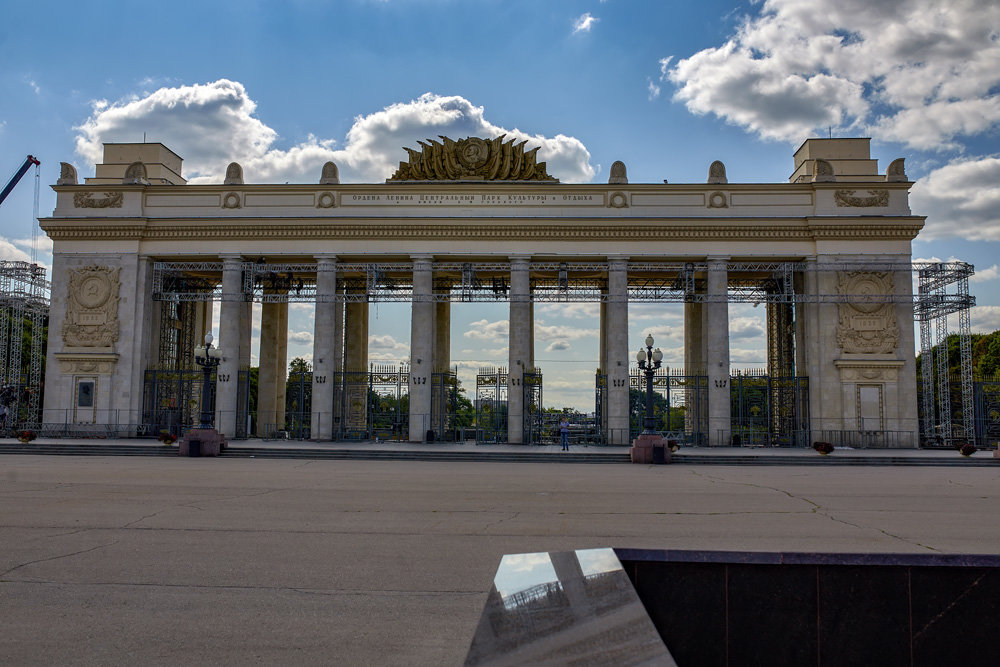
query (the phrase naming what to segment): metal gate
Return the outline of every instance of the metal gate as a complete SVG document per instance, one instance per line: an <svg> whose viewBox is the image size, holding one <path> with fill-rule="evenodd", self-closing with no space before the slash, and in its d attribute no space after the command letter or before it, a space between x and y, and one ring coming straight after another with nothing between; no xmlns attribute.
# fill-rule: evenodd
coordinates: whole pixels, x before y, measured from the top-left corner
<svg viewBox="0 0 1000 667"><path fill-rule="evenodd" d="M408 440L409 412L409 369L407 365L396 366L384 364L373 364L370 371L368 392L369 402L368 416L370 437L385 440Z"/></svg>
<svg viewBox="0 0 1000 667"><path fill-rule="evenodd" d="M300 372L290 374L286 382L284 424L277 425L291 439L305 440L311 438L312 396L312 372Z"/></svg>
<svg viewBox="0 0 1000 667"><path fill-rule="evenodd" d="M461 436L454 421L458 405L458 386L457 371L432 373L432 395L431 422L435 440L454 441L460 440Z"/></svg>
<svg viewBox="0 0 1000 667"><path fill-rule="evenodd" d="M654 402L653 409L658 431L668 438L688 446L700 446L708 442L708 376L671 375L669 368L657 369L653 378ZM630 439L634 439L644 429L646 406L646 386L645 373L636 367L631 367L629 379Z"/></svg>
<svg viewBox="0 0 1000 667"><path fill-rule="evenodd" d="M1000 380L994 379L974 382L974 390L976 410L976 444L981 447L992 446L1000 442Z"/></svg>
<svg viewBox="0 0 1000 667"><path fill-rule="evenodd" d="M163 430L179 436L200 422L204 372L200 369L160 370L152 369L145 371L141 423L135 425L135 435L157 437ZM249 370L242 370L238 372L236 425L233 439L246 439L248 435L249 393ZM216 375L214 371L210 376L209 399L209 410L214 416L216 401Z"/></svg>
<svg viewBox="0 0 1000 667"><path fill-rule="evenodd" d="M476 444L495 443L507 443L507 372L506 368L483 367L479 369L476 380Z"/></svg>
<svg viewBox="0 0 1000 667"><path fill-rule="evenodd" d="M188 429L198 424L200 420L204 373L199 369L183 369L181 370L146 370L144 380L143 413L142 422L146 424L150 435L157 436L163 431L179 437ZM210 375L210 409L214 415L215 405L215 372Z"/></svg>
<svg viewBox="0 0 1000 667"><path fill-rule="evenodd" d="M543 379L541 370L536 368L529 372L524 372L522 384L523 392L523 444L542 444L545 434L545 423L542 399L542 391Z"/></svg>
<svg viewBox="0 0 1000 667"><path fill-rule="evenodd" d="M368 407L368 394L370 383L370 373L365 371L334 372L334 440L362 440L369 438Z"/></svg>
<svg viewBox="0 0 1000 667"><path fill-rule="evenodd" d="M736 446L807 446L809 439L808 394L808 377L772 377L764 372L751 369L738 372L730 378L731 418L731 445Z"/></svg>

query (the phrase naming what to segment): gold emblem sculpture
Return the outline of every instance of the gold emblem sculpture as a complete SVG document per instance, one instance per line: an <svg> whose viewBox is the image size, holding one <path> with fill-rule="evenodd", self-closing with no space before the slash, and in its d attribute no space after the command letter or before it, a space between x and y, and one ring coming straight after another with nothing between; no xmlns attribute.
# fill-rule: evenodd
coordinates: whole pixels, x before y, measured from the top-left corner
<svg viewBox="0 0 1000 667"><path fill-rule="evenodd" d="M474 137L469 137L455 141L441 135L442 143L432 139L417 142L423 149L419 151L408 148L409 162L400 162L398 170L387 181L467 180L535 181L558 182L558 180L546 173L546 162L537 162L537 147L525 152L526 140L515 144L513 139L503 142L505 135L501 135L491 140Z"/></svg>

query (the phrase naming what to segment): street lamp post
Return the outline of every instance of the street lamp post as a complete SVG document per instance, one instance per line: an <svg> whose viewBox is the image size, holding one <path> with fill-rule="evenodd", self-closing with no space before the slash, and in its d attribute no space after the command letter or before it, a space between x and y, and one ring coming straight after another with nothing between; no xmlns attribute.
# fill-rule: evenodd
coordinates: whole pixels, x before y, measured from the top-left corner
<svg viewBox="0 0 1000 667"><path fill-rule="evenodd" d="M636 355L639 368L643 370L646 381L646 403L643 434L656 434L656 419L653 413L653 380L656 370L660 368L662 359L662 352L659 348L653 349L654 338L648 334L645 340L646 350L640 347Z"/></svg>
<svg viewBox="0 0 1000 667"><path fill-rule="evenodd" d="M195 348L195 363L203 368L202 407L198 429L213 429L213 416L210 404L211 380L211 373L213 369L217 368L221 360L221 353L219 349L212 347L213 337L211 333L207 333L205 337L205 345Z"/></svg>

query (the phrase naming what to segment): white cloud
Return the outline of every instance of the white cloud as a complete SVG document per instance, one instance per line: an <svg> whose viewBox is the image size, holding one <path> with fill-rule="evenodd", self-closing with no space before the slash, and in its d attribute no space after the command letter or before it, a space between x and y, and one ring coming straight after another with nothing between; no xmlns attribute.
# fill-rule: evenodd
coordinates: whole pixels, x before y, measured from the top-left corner
<svg viewBox="0 0 1000 667"><path fill-rule="evenodd" d="M1000 265L995 264L985 269L977 269L974 275L970 278L970 282L975 283L985 282L995 280L1000 276Z"/></svg>
<svg viewBox="0 0 1000 667"><path fill-rule="evenodd" d="M571 349L570 344L564 340L558 340L550 343L545 349L546 352L563 351Z"/></svg>
<svg viewBox="0 0 1000 667"><path fill-rule="evenodd" d="M599 22L600 19L593 16L588 12L583 14L573 21L573 35L582 32L589 32L595 23Z"/></svg>
<svg viewBox="0 0 1000 667"><path fill-rule="evenodd" d="M651 78L647 80L648 84L648 96L649 102L659 97L661 90L660 86L653 82Z"/></svg>
<svg viewBox="0 0 1000 667"><path fill-rule="evenodd" d="M812 0L766 0L757 15L746 18L725 44L698 52L672 66L669 58L661 61L662 78L676 84L675 100L683 102L695 114L713 114L765 138L800 141L817 129L829 126L871 133L875 138L901 142L917 148L953 147L956 138L983 132L1000 123L1000 100L996 92L1000 79L1000 44L995 26L1000 25L1000 4L987 0L943 4L937 0L898 0L892 3L851 0L826 4L820 12Z"/></svg>
<svg viewBox="0 0 1000 667"><path fill-rule="evenodd" d="M1000 240L1000 157L993 156L980 158L956 160L932 172L915 183L911 192L911 209L928 217L919 239L926 240L950 237L959 237L971 240Z"/></svg>
<svg viewBox="0 0 1000 667"><path fill-rule="evenodd" d="M184 175L193 183L221 182L228 162L241 162L247 182L317 182L324 161L336 161L344 182L379 182L389 177L406 156L403 146L415 147L417 141L444 135L453 137L478 136L492 138L506 133L508 139L528 140L528 147L539 147L538 160L546 162L549 173L566 182L588 182L595 175L587 148L577 139L563 135L547 137L494 125L485 119L483 107L477 107L461 96L444 96L427 93L412 101L397 103L370 114L356 117L342 148L335 140L309 136L305 141L285 149L277 147L278 133L255 116L256 105L241 83L223 79L211 83L163 87L142 96L135 96L112 103L102 100L93 102L92 115L77 128L77 152L92 164L101 161L103 141L136 141L145 132L148 139L162 142L184 158Z"/></svg>
<svg viewBox="0 0 1000 667"><path fill-rule="evenodd" d="M553 315L565 318L576 318L596 320L600 317L600 304L593 302L542 303L535 303L535 313L540 314Z"/></svg>
<svg viewBox="0 0 1000 667"><path fill-rule="evenodd" d="M313 342L313 334L307 331L289 331L287 337L289 343L304 345L311 345Z"/></svg>
<svg viewBox="0 0 1000 667"><path fill-rule="evenodd" d="M409 353L409 342L398 342L392 335L384 334L386 335L369 335L369 350L388 350Z"/></svg>
<svg viewBox="0 0 1000 667"><path fill-rule="evenodd" d="M483 319L478 321L470 323L471 329L467 330L463 335L468 338L480 340L495 341L506 340L509 334L509 320L502 320L491 322L486 319Z"/></svg>
<svg viewBox="0 0 1000 667"><path fill-rule="evenodd" d="M971 328L974 333L990 333L996 330L1000 329L1000 306L974 306L971 310L970 316L971 322Z"/></svg>
<svg viewBox="0 0 1000 667"><path fill-rule="evenodd" d="M29 254L18 248L6 239L0 238L0 260L18 261L29 262L31 259Z"/></svg>
<svg viewBox="0 0 1000 667"><path fill-rule="evenodd" d="M597 329L589 329L579 328L562 325L547 325L541 321L535 323L534 332L535 339L544 341L573 340L598 336L599 332ZM568 348L557 348L559 349L569 349Z"/></svg>
<svg viewBox="0 0 1000 667"><path fill-rule="evenodd" d="M765 335L766 331L761 320L757 318L747 317L735 317L730 319L729 324L730 339L738 339L755 338Z"/></svg>

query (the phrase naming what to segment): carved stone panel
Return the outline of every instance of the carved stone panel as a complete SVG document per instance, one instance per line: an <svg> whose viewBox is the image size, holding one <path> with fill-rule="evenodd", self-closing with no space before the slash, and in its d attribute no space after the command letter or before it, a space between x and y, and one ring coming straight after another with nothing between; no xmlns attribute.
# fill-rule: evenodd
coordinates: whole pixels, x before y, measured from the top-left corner
<svg viewBox="0 0 1000 667"><path fill-rule="evenodd" d="M837 207L843 207L867 208L869 207L885 207L889 205L889 194L888 190L882 189L873 189L867 191L869 196L863 197L855 196L855 190L835 190L834 197Z"/></svg>
<svg viewBox="0 0 1000 667"><path fill-rule="evenodd" d="M121 208L123 201L123 192L105 192L103 197L95 197L90 193L78 192L74 194L74 207L79 208Z"/></svg>
<svg viewBox="0 0 1000 667"><path fill-rule="evenodd" d="M890 354L898 347L900 332L896 324L895 307L892 302L854 302L838 304L839 318L836 334L837 344L846 353L875 354ZM893 275L889 272L848 271L838 273L839 282L838 290L840 294L863 295L888 295L894 293Z"/></svg>
<svg viewBox="0 0 1000 667"><path fill-rule="evenodd" d="M90 266L69 271L68 297L66 304L66 317L62 331L63 341L68 347L110 347L119 339L119 328L118 309L120 285L119 276L121 269L117 268L97 266Z"/></svg>

